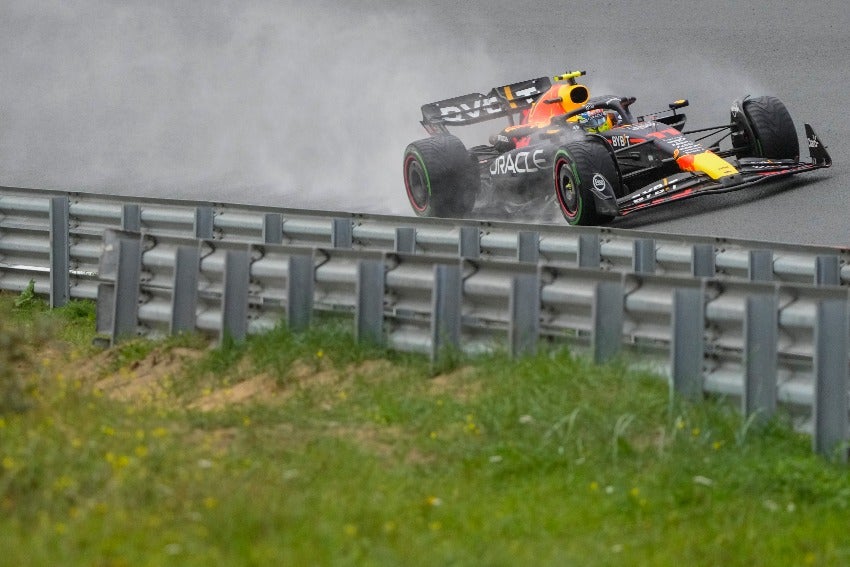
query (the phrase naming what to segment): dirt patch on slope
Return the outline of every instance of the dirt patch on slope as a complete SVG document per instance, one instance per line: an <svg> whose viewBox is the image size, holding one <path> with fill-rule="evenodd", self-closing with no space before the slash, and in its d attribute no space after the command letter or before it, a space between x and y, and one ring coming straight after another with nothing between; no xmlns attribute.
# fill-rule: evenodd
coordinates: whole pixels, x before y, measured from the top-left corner
<svg viewBox="0 0 850 567"><path fill-rule="evenodd" d="M204 411L211 411L223 409L234 404L261 401L267 403L284 401L292 396L292 393L279 388L275 379L267 374L261 374L229 386L206 393L196 400L189 404L189 408Z"/></svg>
<svg viewBox="0 0 850 567"><path fill-rule="evenodd" d="M177 381L183 379L187 370L206 354L206 350L182 347L155 348L147 357L110 371L116 364L115 352L111 350L103 351L80 361L72 371L74 376L102 395L114 400L126 403L172 407L184 407L206 412L221 410L236 404L282 404L301 392L315 395L324 409L329 409L347 398L358 379L373 381L392 379L399 371L391 362L383 360L369 360L339 368L326 359L297 361L280 377L268 372L257 372L251 360L244 359L228 370L227 376L211 374L194 379L198 381L187 388Z"/></svg>
<svg viewBox="0 0 850 567"><path fill-rule="evenodd" d="M111 399L124 402L147 403L166 403L169 399L169 392L174 380L180 376L186 366L196 361L204 355L203 351L185 348L175 348L167 350L156 349L144 358L95 381L94 388ZM83 372L92 372L100 364L102 373L102 367L109 364L110 356L103 356L101 360L94 360L89 363L92 368L81 368Z"/></svg>
<svg viewBox="0 0 850 567"><path fill-rule="evenodd" d="M474 380L475 370L470 367L463 367L449 373L439 375L430 379L428 383L428 391L433 396L446 396L461 402L468 402L474 399L480 394L483 389L483 383L479 380Z"/></svg>

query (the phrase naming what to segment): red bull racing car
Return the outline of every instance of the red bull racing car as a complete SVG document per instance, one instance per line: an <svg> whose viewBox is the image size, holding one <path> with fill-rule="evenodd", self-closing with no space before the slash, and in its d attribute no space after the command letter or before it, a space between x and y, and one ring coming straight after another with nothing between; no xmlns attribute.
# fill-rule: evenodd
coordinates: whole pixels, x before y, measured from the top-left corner
<svg viewBox="0 0 850 567"><path fill-rule="evenodd" d="M810 161L800 161L796 128L783 102L772 96L746 97L733 103L729 122L716 126L684 131L686 100L677 100L660 112L635 117L630 110L635 97L591 96L588 87L577 82L584 70L553 77L542 77L495 88L486 94L476 93L422 105L422 124L431 137L410 143L404 153L403 173L407 195L416 215L437 217L502 216L530 216L556 205L570 225L596 225L645 208L705 194L733 191L778 178L831 166L831 158L809 123L804 126ZM448 131L450 127L470 125L501 118L507 120L507 126L490 136L489 144L466 148L462 141Z"/></svg>

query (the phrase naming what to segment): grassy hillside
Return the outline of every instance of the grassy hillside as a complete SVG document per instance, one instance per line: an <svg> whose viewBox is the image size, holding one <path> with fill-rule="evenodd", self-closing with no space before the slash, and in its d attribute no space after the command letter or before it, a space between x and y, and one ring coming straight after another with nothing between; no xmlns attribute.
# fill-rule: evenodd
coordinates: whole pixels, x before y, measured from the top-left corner
<svg viewBox="0 0 850 567"><path fill-rule="evenodd" d="M850 559L846 530L850 512L850 476L847 469L812 455L810 438L792 432L781 419L759 429L745 425L735 409L718 400L696 405L670 400L664 380L627 370L624 364L597 367L563 349L513 361L500 354L433 371L425 359L355 345L348 322L327 321L303 336L282 330L216 349L194 335L157 342L138 340L104 351L93 346L93 306L80 302L48 313L35 297L0 295L0 564L21 565L579 565L847 565Z"/></svg>

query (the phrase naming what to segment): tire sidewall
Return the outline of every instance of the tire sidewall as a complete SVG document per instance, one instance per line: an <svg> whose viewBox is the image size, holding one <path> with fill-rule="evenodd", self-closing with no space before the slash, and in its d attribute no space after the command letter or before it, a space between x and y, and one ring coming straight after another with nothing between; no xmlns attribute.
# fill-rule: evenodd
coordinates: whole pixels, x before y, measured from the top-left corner
<svg viewBox="0 0 850 567"><path fill-rule="evenodd" d="M584 203L580 189L580 181L572 158L567 150L562 148L557 150L553 158L553 179L558 205L564 217L571 225L578 224L582 219ZM565 195L567 181L571 186L571 190Z"/></svg>
<svg viewBox="0 0 850 567"><path fill-rule="evenodd" d="M403 171L406 193L409 201L415 213L419 216L432 216L433 211L431 195L431 189L430 176L421 154L413 145L407 147L404 156L404 164ZM413 194L420 191L411 185L411 175L418 177L424 191L421 199Z"/></svg>

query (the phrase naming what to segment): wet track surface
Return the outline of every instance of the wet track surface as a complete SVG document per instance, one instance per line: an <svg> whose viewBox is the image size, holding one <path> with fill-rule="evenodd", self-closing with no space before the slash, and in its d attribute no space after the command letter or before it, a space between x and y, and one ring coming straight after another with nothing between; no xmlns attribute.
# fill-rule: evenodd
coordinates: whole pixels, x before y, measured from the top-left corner
<svg viewBox="0 0 850 567"><path fill-rule="evenodd" d="M803 122L811 122L833 156L834 167L767 186L680 202L614 221L615 227L793 243L850 246L850 120L848 88L850 84L850 6L842 0L751 5L735 1L614 3L600 2L448 2L364 2L348 8L333 2L297 2L187 3L179 9L93 1L43 14L25 0L12 0L0 8L0 76L6 77L0 100L0 184L410 215L401 180L401 154L407 142L425 135L418 123L421 103L574 69L586 69L591 92L637 96L636 113L661 110L674 99L687 98L690 128L726 122L731 101L746 94L772 94L785 101L802 139Z"/></svg>

